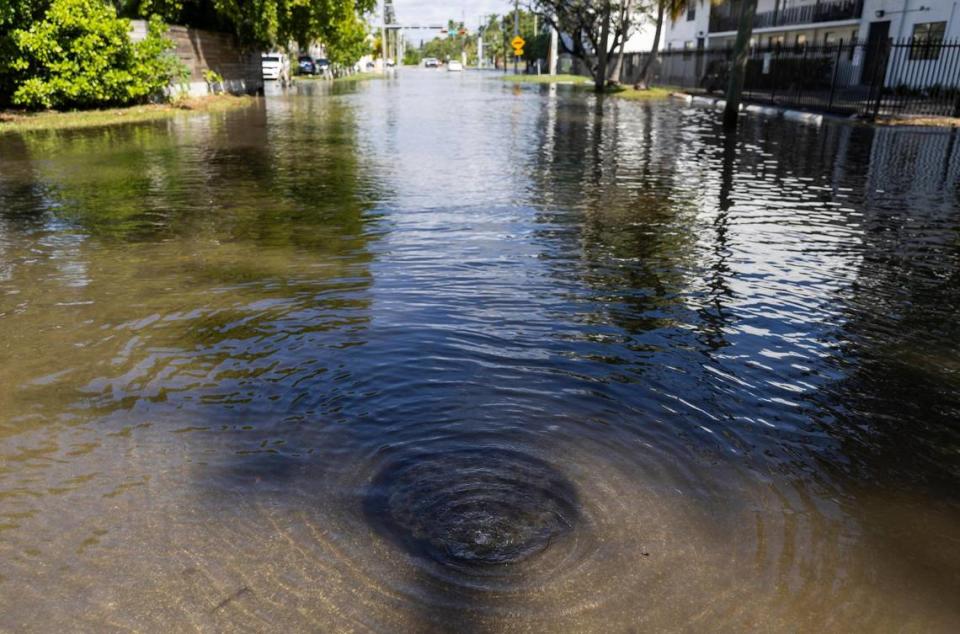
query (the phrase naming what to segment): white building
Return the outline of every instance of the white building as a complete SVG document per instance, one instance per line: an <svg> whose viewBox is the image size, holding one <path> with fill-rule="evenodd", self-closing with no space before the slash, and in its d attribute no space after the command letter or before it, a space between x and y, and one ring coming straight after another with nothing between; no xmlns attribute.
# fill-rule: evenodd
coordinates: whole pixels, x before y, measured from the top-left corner
<svg viewBox="0 0 960 634"><path fill-rule="evenodd" d="M920 49L908 45L897 47L888 54L881 44L889 40L926 42L935 45L945 42L960 42L960 0L758 0L751 44L763 49L781 47L788 51L801 51L810 46L859 44L848 49L848 55L838 59L840 84L868 84L878 75L886 86L903 85L918 88L940 85L948 87L960 85L957 61L960 57L956 48L934 46ZM695 51L701 49L720 49L732 47L735 39L741 0L726 0L714 5L710 0L689 0L687 11L676 20L666 24L662 51ZM683 72L692 72L699 78L704 69L696 56L690 55Z"/></svg>
<svg viewBox="0 0 960 634"><path fill-rule="evenodd" d="M759 0L754 25L753 42L762 46L775 45L792 46L807 44L829 44L870 41L890 38L898 40L914 37L947 40L960 39L960 2L953 0ZM676 21L665 25L665 35L662 50L694 50L698 48L720 48L732 45L735 37L740 4L739 0L726 0L714 6L709 0L689 0L687 12Z"/></svg>

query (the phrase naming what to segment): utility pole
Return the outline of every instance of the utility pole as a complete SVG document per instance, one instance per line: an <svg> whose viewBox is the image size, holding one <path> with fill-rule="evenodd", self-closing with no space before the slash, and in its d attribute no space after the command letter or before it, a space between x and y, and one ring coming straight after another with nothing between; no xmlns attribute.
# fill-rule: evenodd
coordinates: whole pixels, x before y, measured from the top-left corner
<svg viewBox="0 0 960 634"><path fill-rule="evenodd" d="M381 59L382 71L385 73L387 69L386 64L386 36L387 32L386 27L386 4L384 1L381 5L381 15L382 19L381 34Z"/></svg>
<svg viewBox="0 0 960 634"><path fill-rule="evenodd" d="M482 69L484 67L483 52L483 44L484 28L482 24L478 30L477 43L477 65L478 69Z"/></svg>
<svg viewBox="0 0 960 634"><path fill-rule="evenodd" d="M533 16L533 37L535 40L538 36L538 16L534 11ZM540 60L539 57L536 61L537 75L539 76L541 72L540 69ZM531 45L532 47L532 40Z"/></svg>
<svg viewBox="0 0 960 634"><path fill-rule="evenodd" d="M550 38L549 59L548 63L549 69L549 74L555 76L557 73L558 51L558 31L554 28L551 27Z"/></svg>
<svg viewBox="0 0 960 634"><path fill-rule="evenodd" d="M519 0L515 0L515 6L514 33L515 37L519 35ZM519 58L515 53L514 58L514 74L518 74L518 68Z"/></svg>

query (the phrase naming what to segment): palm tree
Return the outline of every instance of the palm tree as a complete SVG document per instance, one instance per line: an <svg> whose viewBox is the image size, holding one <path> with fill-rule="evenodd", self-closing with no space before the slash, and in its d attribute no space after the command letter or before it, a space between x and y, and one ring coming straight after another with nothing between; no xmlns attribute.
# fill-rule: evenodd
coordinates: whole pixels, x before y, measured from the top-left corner
<svg viewBox="0 0 960 634"><path fill-rule="evenodd" d="M730 70L723 119L724 128L728 130L735 130L737 125L740 104L754 19L757 7L757 0L741 0L738 29L733 51L733 58Z"/></svg>
<svg viewBox="0 0 960 634"><path fill-rule="evenodd" d="M652 63L658 52L664 19L665 15L669 17L671 21L676 21L686 10L689 4L688 0L657 0L657 18L653 44L651 51L645 62L637 84L636 88L644 90L649 83L649 74L652 67Z"/></svg>

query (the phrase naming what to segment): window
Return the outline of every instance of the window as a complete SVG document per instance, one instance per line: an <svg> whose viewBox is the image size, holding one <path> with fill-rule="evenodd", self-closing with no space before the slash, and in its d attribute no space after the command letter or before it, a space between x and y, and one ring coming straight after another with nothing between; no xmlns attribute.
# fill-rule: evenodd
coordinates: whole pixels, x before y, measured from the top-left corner
<svg viewBox="0 0 960 634"><path fill-rule="evenodd" d="M686 21L694 21L696 14L696 0L688 0L687 4L686 17Z"/></svg>
<svg viewBox="0 0 960 634"><path fill-rule="evenodd" d="M769 36L768 43L770 48L781 47L784 45L785 39L783 35L778 35L774 36Z"/></svg>
<svg viewBox="0 0 960 634"><path fill-rule="evenodd" d="M683 57L686 58L690 57L692 55L694 48L694 41L690 40L684 42L683 49Z"/></svg>
<svg viewBox="0 0 960 634"><path fill-rule="evenodd" d="M909 56L909 60L935 60L939 58L940 50L945 34L946 22L933 22L929 23L921 23L915 24L913 28L912 43Z"/></svg>
<svg viewBox="0 0 960 634"><path fill-rule="evenodd" d="M807 38L806 34L797 34L795 38L795 49L801 49L805 47L807 43Z"/></svg>

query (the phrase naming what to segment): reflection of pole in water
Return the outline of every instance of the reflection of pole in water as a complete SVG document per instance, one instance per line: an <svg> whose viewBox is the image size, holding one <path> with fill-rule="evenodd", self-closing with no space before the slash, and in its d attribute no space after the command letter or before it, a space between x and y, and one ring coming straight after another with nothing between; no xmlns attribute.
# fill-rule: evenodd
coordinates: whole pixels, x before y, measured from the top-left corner
<svg viewBox="0 0 960 634"><path fill-rule="evenodd" d="M956 138L958 133L958 128L954 127L951 130L947 144L943 161L943 170L941 180L941 186L946 187L948 183L949 174L952 163L953 156Z"/></svg>
<svg viewBox="0 0 960 634"><path fill-rule="evenodd" d="M727 281L730 269L727 263L728 253L729 213L734 203L732 196L734 183L736 160L737 139L736 134L728 132L724 136L718 211L713 223L715 229L714 258L711 268L711 273L707 281L709 292L709 302L712 306L713 311L706 307L699 312L709 328L706 334L708 344L713 350L727 345L723 333L725 318L723 312L722 298L732 294Z"/></svg>

